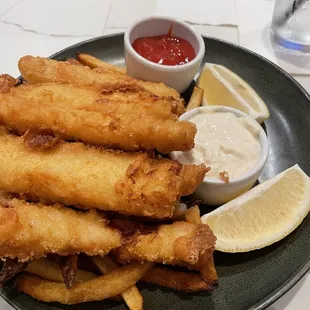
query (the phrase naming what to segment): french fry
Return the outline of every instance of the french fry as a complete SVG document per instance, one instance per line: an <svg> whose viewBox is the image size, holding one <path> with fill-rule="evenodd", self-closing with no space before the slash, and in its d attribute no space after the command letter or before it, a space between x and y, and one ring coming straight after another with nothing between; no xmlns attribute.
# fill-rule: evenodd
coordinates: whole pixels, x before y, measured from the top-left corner
<svg viewBox="0 0 310 310"><path fill-rule="evenodd" d="M159 266L155 266L142 278L142 282L146 282L178 290L184 292L192 292L203 291L212 289L213 285L204 280L199 274L192 272L188 272L176 271Z"/></svg>
<svg viewBox="0 0 310 310"><path fill-rule="evenodd" d="M93 69L94 68L105 70L110 70L125 74L127 69L116 66L110 64L106 62L88 54L84 54L82 53L77 55L77 58L79 62Z"/></svg>
<svg viewBox="0 0 310 310"><path fill-rule="evenodd" d="M204 90L200 88L195 86L192 93L190 100L186 108L186 111L188 111L195 108L200 106L202 103Z"/></svg>
<svg viewBox="0 0 310 310"><path fill-rule="evenodd" d="M134 310L142 310L143 308L143 298L138 289L136 286L132 286L132 287L121 293L122 298L123 298L127 305L129 309ZM97 256L91 258L96 267L100 270L102 274L105 274L111 272L116 269L119 268L119 265L113 261L113 259L108 256L101 257Z"/></svg>
<svg viewBox="0 0 310 310"><path fill-rule="evenodd" d="M120 265L113 261L113 260L111 257L107 256L102 257L98 256L92 256L91 259L95 266L99 269L102 274L105 274L110 272L118 268L119 268Z"/></svg>
<svg viewBox="0 0 310 310"><path fill-rule="evenodd" d="M41 258L41 259L34 260L29 263L25 270L30 273L38 276L44 279L51 281L62 283L64 282L64 279L61 271L58 265L55 261L49 260L45 258ZM75 278L75 282L79 282L86 281L94 279L98 277L96 274L79 269L78 270Z"/></svg>
<svg viewBox="0 0 310 310"><path fill-rule="evenodd" d="M62 274L61 270L58 264L54 261L50 260L46 258L42 258L40 259L31 261L26 268L25 271L34 275L36 275L44 279L55 282L64 283L64 278ZM81 282L90 280L94 279L98 277L95 273L85 271L81 269L78 269L75 278L75 282ZM117 301L121 301L120 296L114 296L110 298Z"/></svg>
<svg viewBox="0 0 310 310"><path fill-rule="evenodd" d="M77 283L74 284L71 289L67 289L64 283L58 283L49 281L33 275L27 274L20 276L16 281L16 286L18 290L27 294L36 299L46 302L58 302L64 304L74 304L92 301L100 301L120 294L129 288L133 286L153 267L152 263L144 262L146 263L133 262L133 263L126 265L107 274L88 281Z"/></svg>

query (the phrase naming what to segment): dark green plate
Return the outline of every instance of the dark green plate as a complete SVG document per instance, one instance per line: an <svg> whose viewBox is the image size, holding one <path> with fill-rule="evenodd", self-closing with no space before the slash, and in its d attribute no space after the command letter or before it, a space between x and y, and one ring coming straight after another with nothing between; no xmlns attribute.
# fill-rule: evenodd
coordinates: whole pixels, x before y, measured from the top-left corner
<svg viewBox="0 0 310 310"><path fill-rule="evenodd" d="M299 228L283 240L265 249L244 254L233 254L215 253L215 263L219 276L219 286L211 293L185 294L149 285L139 285L145 300L145 309L184 309L188 310L209 309L263 309L272 303L293 286L310 268L310 215L308 215ZM203 62L209 62L221 64L234 71L249 83L258 93L268 105L271 115L265 124L269 140L270 150L268 161L261 176L264 180L268 179L296 163L310 176L310 98L306 92L292 77L276 66L256 54L232 44L215 39L205 37L206 53ZM119 34L95 39L72 46L52 56L52 58L60 60L75 56L77 52L83 52L91 54L112 63L123 64L123 35ZM44 310L59 309L88 309L126 309L125 305L107 301L90 303L71 306L64 306L56 303L50 304L39 302L23 294L19 294L9 283L3 289L1 295L14 307L18 309L40 309Z"/></svg>

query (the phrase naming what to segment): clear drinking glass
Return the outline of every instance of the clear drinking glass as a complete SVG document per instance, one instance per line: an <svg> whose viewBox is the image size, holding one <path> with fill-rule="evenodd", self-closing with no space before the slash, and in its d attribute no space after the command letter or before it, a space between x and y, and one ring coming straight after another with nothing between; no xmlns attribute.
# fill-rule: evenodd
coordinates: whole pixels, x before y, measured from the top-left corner
<svg viewBox="0 0 310 310"><path fill-rule="evenodd" d="M284 48L288 49L292 51L304 53L310 53L310 0L276 0L275 3L272 22L271 29L271 37L276 43Z"/></svg>

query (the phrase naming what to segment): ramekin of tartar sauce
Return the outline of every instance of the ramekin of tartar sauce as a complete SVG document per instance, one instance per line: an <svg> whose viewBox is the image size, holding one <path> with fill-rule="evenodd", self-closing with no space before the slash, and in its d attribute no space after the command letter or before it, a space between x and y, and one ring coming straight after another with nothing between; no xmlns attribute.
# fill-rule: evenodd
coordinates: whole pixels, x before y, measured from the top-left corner
<svg viewBox="0 0 310 310"><path fill-rule="evenodd" d="M206 203L212 205L219 205L227 202L247 191L252 187L257 180L267 160L268 154L268 142L267 137L263 129L254 119L243 112L232 108L221 106L206 106L191 110L183 114L179 119L193 122L197 128L197 133L195 139L195 146L190 152L171 152L171 158L185 164L198 164L203 163L211 168L198 188L195 195Z"/></svg>

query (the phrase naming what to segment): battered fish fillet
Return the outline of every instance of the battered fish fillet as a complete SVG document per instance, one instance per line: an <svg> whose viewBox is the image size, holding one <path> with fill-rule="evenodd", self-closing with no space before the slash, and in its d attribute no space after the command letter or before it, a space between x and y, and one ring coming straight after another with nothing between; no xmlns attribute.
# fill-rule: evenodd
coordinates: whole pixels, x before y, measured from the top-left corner
<svg viewBox="0 0 310 310"><path fill-rule="evenodd" d="M27 261L31 259L43 257L50 253L56 253L60 255L67 255L84 252L88 255L104 255L121 244L121 236L118 231L107 226L107 222L93 210L87 212L75 211L58 204L48 206L38 203L29 203L15 198L9 199L4 203L4 198L0 202L0 258L18 258L19 261Z"/></svg>
<svg viewBox="0 0 310 310"><path fill-rule="evenodd" d="M146 115L166 119L176 119L178 114L178 105L176 100L165 97L161 98L148 93L140 93L137 91L124 91L108 93L102 93L98 89L91 87L81 87L75 84L45 83L44 84L28 85L23 85L19 87L15 87L11 90L11 94L18 97L33 101L33 100L45 103L49 103L59 107L66 107L72 109L90 111L100 112L104 114L111 113L125 114Z"/></svg>
<svg viewBox="0 0 310 310"><path fill-rule="evenodd" d="M6 177L0 178L0 189L16 193L26 193L50 201L59 202L69 205L81 205L87 209L95 208L122 213L157 218L168 218L172 217L174 209L181 195L192 193L202 181L207 170L204 165L184 165L168 159L152 159L147 154L135 153L130 153L102 150L94 147L86 146L82 143L63 143L56 145L53 149L40 152L29 149L21 137L5 134L0 136L0 174Z"/></svg>
<svg viewBox="0 0 310 310"><path fill-rule="evenodd" d="M52 82L70 83L82 86L92 86L100 88L103 91L110 91L130 89L140 86L141 90L139 91L148 91L157 96L167 96L175 98L181 98L178 92L162 83L145 82L136 80L125 74L111 70L94 70L84 66L75 65L68 62L61 62L40 57L24 56L19 60L18 67L23 77L28 83L33 84Z"/></svg>
<svg viewBox="0 0 310 310"><path fill-rule="evenodd" d="M117 67L103 61L97 58L87 54L78 54L77 58L79 62L93 69L98 69L100 72L107 73L117 76L120 76L120 74L126 75L122 68ZM171 96L175 98L179 98L179 94L175 90L168 87L162 83L156 83L148 81L144 81L136 80L138 84L147 90L156 95L161 96Z"/></svg>
<svg viewBox="0 0 310 310"><path fill-rule="evenodd" d="M205 265L213 256L216 238L207 224L200 224L196 225L191 223L179 221L172 224L153 226L125 220L116 219L111 222L111 226L116 228L121 231L124 240L122 246L112 252L120 262L125 263L129 262L133 260L147 261L175 265L179 265L187 267L191 269L202 270Z"/></svg>
<svg viewBox="0 0 310 310"><path fill-rule="evenodd" d="M121 149L126 151L147 150L155 149L162 153L166 154L173 151L188 151L193 148L196 131L196 127L193 123L186 121L176 121L149 116L140 117L133 114L128 114L104 113L97 111L78 110L64 104L31 100L16 97L11 94L0 94L0 116L2 123L22 133L26 132L30 128L43 128L52 130L63 138L69 140L82 141L89 144L97 145L115 149Z"/></svg>
<svg viewBox="0 0 310 310"><path fill-rule="evenodd" d="M61 62L40 57L24 56L19 60L18 67L24 78L28 83L33 84L52 82L56 82L76 84L80 86L91 86L98 87L103 91L112 91L123 88L124 89L129 88L135 84L134 80L130 77L125 75L120 78L109 74L102 74L99 72L88 67L84 66L75 65L69 62Z"/></svg>

